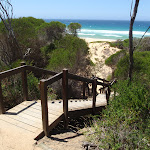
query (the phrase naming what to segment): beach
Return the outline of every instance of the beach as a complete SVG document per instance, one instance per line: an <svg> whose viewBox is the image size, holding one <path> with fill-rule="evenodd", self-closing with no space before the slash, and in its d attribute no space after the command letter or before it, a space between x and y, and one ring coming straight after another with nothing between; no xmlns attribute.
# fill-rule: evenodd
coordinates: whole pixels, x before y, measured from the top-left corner
<svg viewBox="0 0 150 150"><path fill-rule="evenodd" d="M105 64L105 60L112 55L119 51L120 51L120 49L112 47L111 48L108 42L114 42L115 40L98 39L86 38L83 39L88 43L89 49L89 56L92 61L95 65L93 66L91 66L91 71L92 75L105 79L107 79L109 75L110 77L111 75L113 70L112 69L112 68L106 65Z"/></svg>

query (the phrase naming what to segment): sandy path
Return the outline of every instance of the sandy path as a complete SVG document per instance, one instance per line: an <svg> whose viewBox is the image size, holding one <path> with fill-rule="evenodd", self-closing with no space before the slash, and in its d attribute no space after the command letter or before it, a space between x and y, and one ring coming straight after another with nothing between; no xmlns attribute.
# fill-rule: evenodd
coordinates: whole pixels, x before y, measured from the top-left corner
<svg viewBox="0 0 150 150"><path fill-rule="evenodd" d="M70 131L62 133L59 133L55 135L51 135L51 137L49 138L45 137L41 140L38 143L36 147L37 148L41 148L43 150L64 150L62 149L67 150L83 150L82 146L83 142L85 139L84 140L84 135L79 132L74 132L70 130Z"/></svg>
<svg viewBox="0 0 150 150"><path fill-rule="evenodd" d="M92 61L95 65L96 66L92 66L91 69L92 71L91 72L93 75L98 77L107 79L108 76L112 74L112 70L111 67L106 66L105 64L105 60L113 54L117 52L118 51L120 51L120 49L112 47L110 47L110 45L106 42L104 41L91 43L92 41L92 39L85 39L85 40L88 44L90 49L89 50L89 56ZM96 41L98 40L93 40Z"/></svg>
<svg viewBox="0 0 150 150"><path fill-rule="evenodd" d="M36 136L35 133L32 133L21 128L19 128L15 125L8 123L8 120L1 120L0 118L0 150L35 150L35 144L33 144L37 141L34 141L34 137ZM36 150L39 150L37 147Z"/></svg>

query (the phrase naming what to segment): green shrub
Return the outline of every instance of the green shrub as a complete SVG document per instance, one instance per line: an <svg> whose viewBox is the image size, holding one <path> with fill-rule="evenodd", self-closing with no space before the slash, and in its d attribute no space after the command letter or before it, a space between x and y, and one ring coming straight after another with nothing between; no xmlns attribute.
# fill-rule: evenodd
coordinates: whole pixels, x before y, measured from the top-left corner
<svg viewBox="0 0 150 150"><path fill-rule="evenodd" d="M12 22L12 26L15 33L17 39L19 43L19 44L24 45L25 45L29 46L30 40L37 37L36 30L36 28L40 25L44 23L44 20L40 19L38 19L31 17L23 17L21 18L13 19ZM3 22L0 22L0 33L2 33L6 32Z"/></svg>
<svg viewBox="0 0 150 150"><path fill-rule="evenodd" d="M86 58L85 57L88 53L88 48L86 42L83 40L78 38L71 35L67 35L60 40L61 41L56 41L55 44L56 49L51 52L48 54L50 58L49 60L49 64L48 64L47 68L51 70L60 70L64 68L73 68L77 63L79 64L78 66L83 63Z"/></svg>
<svg viewBox="0 0 150 150"><path fill-rule="evenodd" d="M116 66L118 62L122 57L126 55L126 51L124 50L122 50L112 55L108 58L105 60L105 64L109 66Z"/></svg>
<svg viewBox="0 0 150 150"><path fill-rule="evenodd" d="M95 63L91 60L90 59L90 64L91 66L95 66Z"/></svg>
<svg viewBox="0 0 150 150"><path fill-rule="evenodd" d="M6 78L5 77L2 81L2 92L3 90L4 103L7 109L10 108L11 108L20 103L23 101L23 92L21 74L17 74L10 77ZM33 73L28 73L27 76L28 91L29 99L33 100L34 99L38 99L40 98L40 94L38 86L39 81L40 80L36 78ZM1 71L3 71L18 67L19 67L22 60L17 60L17 61L11 64L11 66L3 66ZM28 61L27 64L29 64Z"/></svg>
<svg viewBox="0 0 150 150"><path fill-rule="evenodd" d="M134 49L137 51L150 51L150 37L145 37L140 41L140 38L135 38L133 39L133 43L136 48ZM138 43L140 42L140 44Z"/></svg>
<svg viewBox="0 0 150 150"><path fill-rule="evenodd" d="M50 42L54 42L56 40L60 40L63 36L65 32L66 28L66 25L60 22L56 21L53 21L49 23L44 22L46 23L41 24L41 26L37 27L37 30L36 28L39 38L40 36L42 40L45 40Z"/></svg>
<svg viewBox="0 0 150 150"><path fill-rule="evenodd" d="M92 126L87 134L87 138L90 142L95 143L99 146L100 149L119 149L123 150L130 149L146 149L146 150L150 149L150 109L150 69L150 52L134 52L134 60L133 79L131 83L128 79L129 61L129 55L125 55L118 63L115 72L115 76L119 79L116 85L113 86L114 95L112 96L112 100L110 100L109 105L105 110L103 110L101 119L95 119Z"/></svg>
<svg viewBox="0 0 150 150"><path fill-rule="evenodd" d="M142 80L146 80L150 81L150 52L134 52L133 58L134 58L133 75L133 76L137 76L136 77L141 79ZM117 69L116 69L114 74L115 76L116 77L120 79L126 79L128 77L129 61L129 55L127 55L119 61L117 65Z"/></svg>
<svg viewBox="0 0 150 150"><path fill-rule="evenodd" d="M124 41L120 40L118 40L114 42L109 42L110 46L112 47L116 47L120 49L124 49L127 50L129 46L129 39L125 39Z"/></svg>
<svg viewBox="0 0 150 150"><path fill-rule="evenodd" d="M140 81L135 80L131 83L130 84L128 80L123 81L119 81L115 87L117 94L110 103L110 105L103 111L102 115L102 119L95 119L95 120L92 127L88 133L88 139L90 141L94 143L98 144L100 149L120 149L124 150L129 149L149 149L150 147L150 136L149 138L150 132L149 124L150 122L150 116L149 112L150 106L149 102L150 100L149 95L150 97L149 92L146 87L146 86L140 83ZM89 134L90 132L95 133L93 134Z"/></svg>
<svg viewBox="0 0 150 150"><path fill-rule="evenodd" d="M28 93L29 99L33 100L36 99L36 100L40 98L40 93L38 83L39 83L39 79L35 77L33 73L28 73L27 78L28 89Z"/></svg>

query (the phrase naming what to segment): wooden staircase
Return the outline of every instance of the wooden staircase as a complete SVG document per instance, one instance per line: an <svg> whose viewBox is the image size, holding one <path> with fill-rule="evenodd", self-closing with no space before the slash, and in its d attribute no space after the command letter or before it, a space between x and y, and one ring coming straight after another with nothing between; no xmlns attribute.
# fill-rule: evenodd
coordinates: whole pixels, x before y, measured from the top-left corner
<svg viewBox="0 0 150 150"><path fill-rule="evenodd" d="M63 119L66 130L68 127L69 118L77 117L82 115L91 114L95 114L107 105L109 99L110 93L110 87L115 82L109 82L100 78L96 78L90 79L75 75L68 73L68 70L64 69L62 72L58 73L42 69L37 67L29 66L22 64L22 66L6 71L0 73L0 124L7 123L12 129L12 126L23 129L25 131L32 133L33 137L37 140L43 137L44 135L49 136L50 131ZM20 104L5 112L5 107L3 103L3 98L1 84L1 80L8 77L20 73L22 77L22 82L24 101ZM51 75L53 76L47 79L42 79L40 82L40 88L41 100L28 100L27 75L27 71L37 72L43 74ZM83 99L74 100L72 99L68 99L68 79L79 81L83 83ZM47 86L59 80L62 80L62 86L63 100L58 100L48 101L47 96ZM92 84L93 94L92 98L85 99L86 93L85 94L86 85L90 83ZM97 95L97 85L101 85L102 89L106 89L105 93ZM1 131L1 125L0 128Z"/></svg>

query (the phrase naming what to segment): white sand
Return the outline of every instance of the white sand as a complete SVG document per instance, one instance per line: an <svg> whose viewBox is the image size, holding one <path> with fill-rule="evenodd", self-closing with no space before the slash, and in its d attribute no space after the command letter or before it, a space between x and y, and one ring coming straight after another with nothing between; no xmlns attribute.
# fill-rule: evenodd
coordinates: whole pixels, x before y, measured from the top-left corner
<svg viewBox="0 0 150 150"><path fill-rule="evenodd" d="M89 38L80 38L83 39L88 43L91 42L102 41L107 42L105 41L109 42L113 42L117 40L107 39L101 39Z"/></svg>
<svg viewBox="0 0 150 150"><path fill-rule="evenodd" d="M83 39L88 43L90 49L89 50L89 56L92 61L92 62L96 65L91 67L92 73L95 76L102 78L107 79L108 76L112 74L112 68L105 65L105 60L113 54L119 51L120 51L120 49L112 47L110 47L109 43L106 42L110 41L108 42L112 42L116 40L101 39L97 39L85 38L87 39ZM99 43L95 41L103 41ZM95 42L93 43L90 42Z"/></svg>

